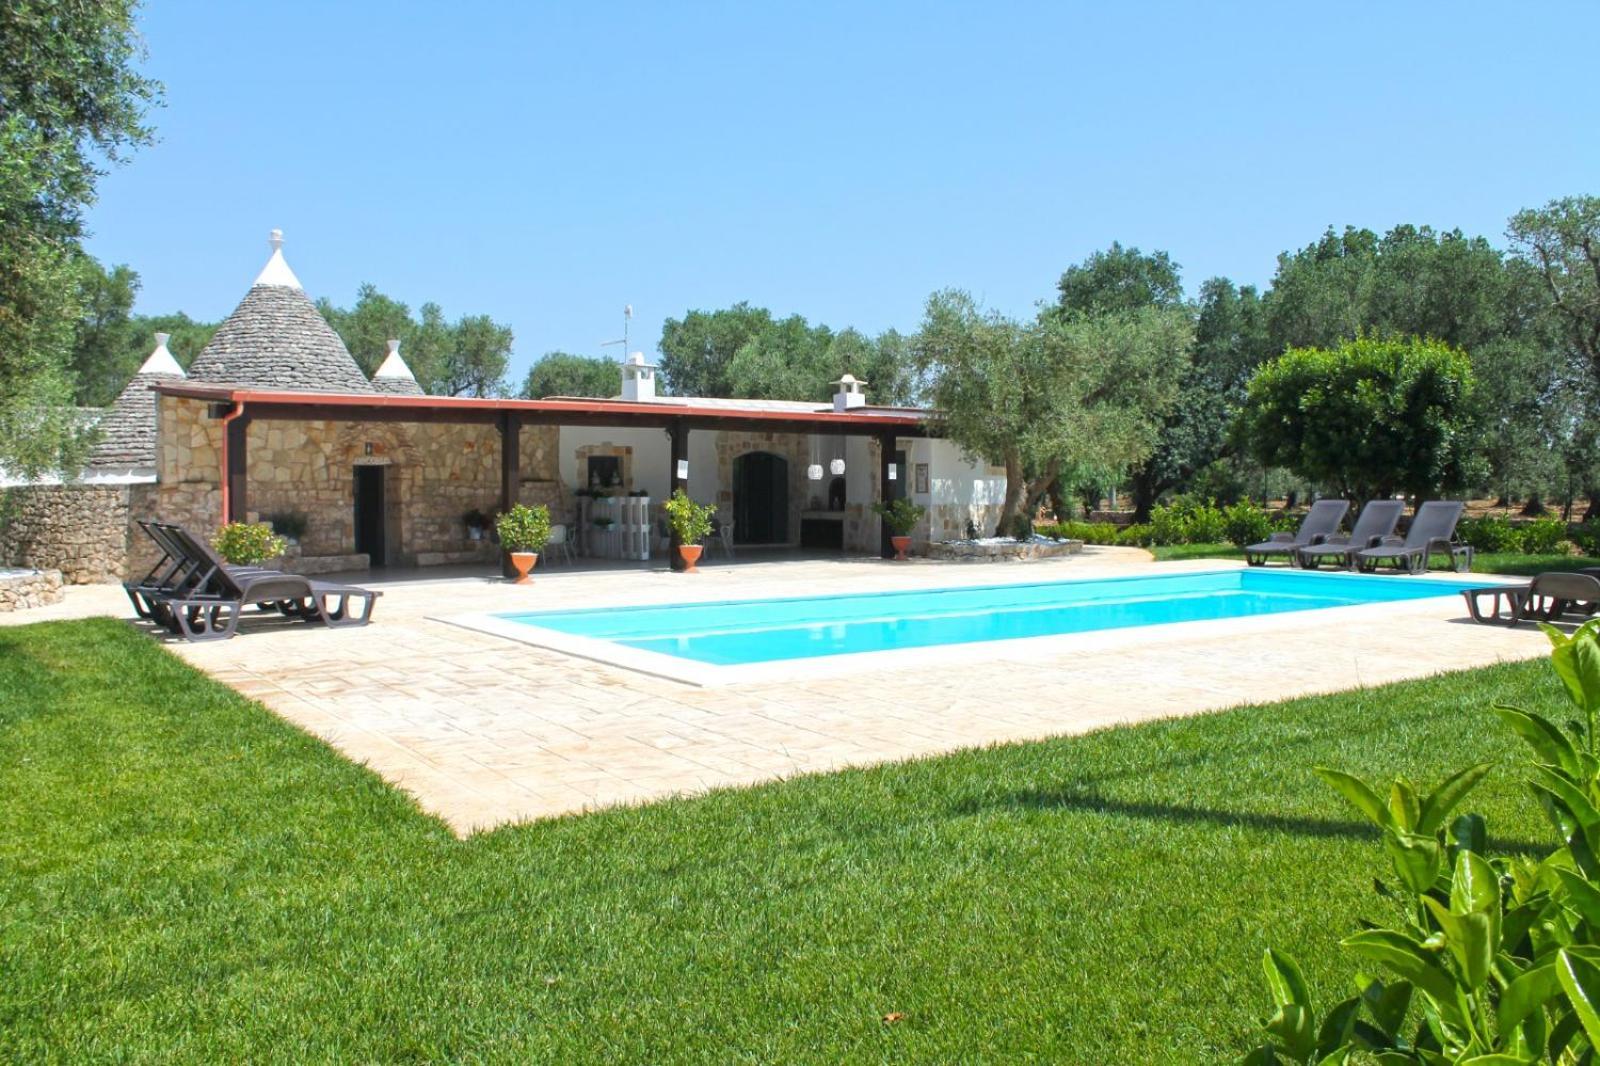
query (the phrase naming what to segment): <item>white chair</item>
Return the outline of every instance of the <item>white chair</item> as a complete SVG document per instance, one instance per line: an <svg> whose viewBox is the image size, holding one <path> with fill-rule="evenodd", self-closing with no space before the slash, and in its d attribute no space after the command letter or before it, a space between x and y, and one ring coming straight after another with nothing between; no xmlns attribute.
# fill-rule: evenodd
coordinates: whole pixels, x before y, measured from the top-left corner
<svg viewBox="0 0 1600 1066"><path fill-rule="evenodd" d="M553 563L557 554L564 556L566 562L571 565L574 560L570 542L567 535L568 527L564 524L553 524L550 530L550 536L545 546L545 554L548 563Z"/></svg>
<svg viewBox="0 0 1600 1066"><path fill-rule="evenodd" d="M717 541L726 557L731 559L734 555L734 536L735 522L731 519L719 519L719 525Z"/></svg>

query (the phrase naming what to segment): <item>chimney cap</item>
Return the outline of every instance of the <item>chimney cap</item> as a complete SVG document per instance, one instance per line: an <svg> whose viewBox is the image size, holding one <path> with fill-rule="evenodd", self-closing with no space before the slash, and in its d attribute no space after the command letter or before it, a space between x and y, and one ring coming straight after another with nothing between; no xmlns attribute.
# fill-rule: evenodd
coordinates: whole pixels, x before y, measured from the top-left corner
<svg viewBox="0 0 1600 1066"><path fill-rule="evenodd" d="M866 386L868 383L855 378L852 374L845 373L836 381L831 383L843 387L845 391L851 391Z"/></svg>
<svg viewBox="0 0 1600 1066"><path fill-rule="evenodd" d="M273 228L269 235L269 245L272 250L269 260L255 281L253 285L269 285L301 289L299 280L287 264L282 252L283 234L281 229Z"/></svg>
<svg viewBox="0 0 1600 1066"><path fill-rule="evenodd" d="M156 346L140 367L136 374L152 374L179 377L186 377L185 372L167 347L171 333L154 333Z"/></svg>
<svg viewBox="0 0 1600 1066"><path fill-rule="evenodd" d="M639 351L629 353L623 361L624 367L633 367L654 369L657 365L647 362L643 352Z"/></svg>

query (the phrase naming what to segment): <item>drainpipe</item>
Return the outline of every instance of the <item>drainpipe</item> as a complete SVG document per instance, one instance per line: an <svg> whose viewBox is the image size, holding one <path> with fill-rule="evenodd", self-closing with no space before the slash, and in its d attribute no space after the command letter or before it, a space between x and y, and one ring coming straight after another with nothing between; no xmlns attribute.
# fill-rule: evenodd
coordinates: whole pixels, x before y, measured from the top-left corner
<svg viewBox="0 0 1600 1066"><path fill-rule="evenodd" d="M221 418L223 430L220 454L221 509L223 523L227 524L233 520L232 510L229 441L228 425L244 412L243 400L235 402L233 409Z"/></svg>

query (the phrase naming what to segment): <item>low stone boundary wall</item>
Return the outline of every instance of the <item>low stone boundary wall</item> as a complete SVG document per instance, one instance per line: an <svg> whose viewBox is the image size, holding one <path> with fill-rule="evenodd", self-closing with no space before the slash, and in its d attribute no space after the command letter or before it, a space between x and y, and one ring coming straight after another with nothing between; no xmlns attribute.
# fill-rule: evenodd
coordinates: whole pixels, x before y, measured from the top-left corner
<svg viewBox="0 0 1600 1066"><path fill-rule="evenodd" d="M5 490L5 499L0 502L0 566L9 565L36 570L57 570L68 583L83 584L122 579L127 576L130 506L129 485L26 485Z"/></svg>
<svg viewBox="0 0 1600 1066"><path fill-rule="evenodd" d="M992 539L975 541L945 541L930 545L928 555L933 559L973 562L1026 561L1075 554L1082 552L1084 542L1077 540L1055 540L1039 539L1024 541Z"/></svg>
<svg viewBox="0 0 1600 1066"><path fill-rule="evenodd" d="M63 599L64 594L62 573L57 570L29 571L0 571L0 614L57 603Z"/></svg>

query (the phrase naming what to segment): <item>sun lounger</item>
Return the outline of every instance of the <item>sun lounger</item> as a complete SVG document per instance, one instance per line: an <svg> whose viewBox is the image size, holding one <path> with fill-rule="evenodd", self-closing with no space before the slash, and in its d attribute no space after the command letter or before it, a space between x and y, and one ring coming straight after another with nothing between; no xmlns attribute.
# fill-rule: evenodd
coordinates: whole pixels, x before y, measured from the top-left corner
<svg viewBox="0 0 1600 1066"><path fill-rule="evenodd" d="M304 576L268 569L227 566L206 543L179 526L151 523L160 533L157 543L170 543L189 562L188 576L171 589L163 591L140 590L150 603L150 616L190 641L225 639L236 634L243 610L249 606L278 611L286 616L336 627L365 625L369 621L378 592L354 586L315 581Z"/></svg>
<svg viewBox="0 0 1600 1066"><path fill-rule="evenodd" d="M1369 501L1363 506L1350 533L1330 535L1323 543L1299 548L1296 553L1301 566L1314 570L1326 561L1352 570L1355 566L1354 557L1356 552L1376 545L1393 532L1404 509L1403 503L1396 500L1383 499Z"/></svg>
<svg viewBox="0 0 1600 1066"><path fill-rule="evenodd" d="M1378 545L1355 552L1355 563L1363 571L1372 571L1387 563L1414 575L1426 572L1431 554L1439 550L1449 556L1455 569L1469 569L1471 564L1471 549L1455 543L1455 531L1464 510L1464 504L1458 501L1428 501L1419 507L1404 538L1386 536Z"/></svg>
<svg viewBox="0 0 1600 1066"><path fill-rule="evenodd" d="M1526 620L1552 622L1569 613L1592 615L1600 608L1600 568L1587 568L1580 572L1549 572L1535 576L1528 584L1491 586L1462 590L1473 621L1485 624L1515 625Z"/></svg>
<svg viewBox="0 0 1600 1066"><path fill-rule="evenodd" d="M1252 566L1263 566L1274 556L1284 557L1292 565L1298 565L1298 553L1301 548L1321 544L1337 533L1349 506L1346 500L1324 499L1315 502L1294 533L1283 532L1274 534L1270 540L1248 546L1244 549L1247 563Z"/></svg>

